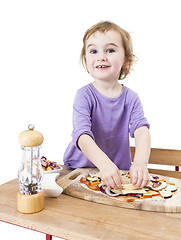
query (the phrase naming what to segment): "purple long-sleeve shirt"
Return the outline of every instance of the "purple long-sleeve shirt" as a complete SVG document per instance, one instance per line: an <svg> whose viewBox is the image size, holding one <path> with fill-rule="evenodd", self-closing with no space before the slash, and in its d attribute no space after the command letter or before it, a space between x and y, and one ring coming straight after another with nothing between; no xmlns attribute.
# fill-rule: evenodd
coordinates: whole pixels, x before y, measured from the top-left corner
<svg viewBox="0 0 181 240"><path fill-rule="evenodd" d="M124 86L121 95L115 98L109 98L104 96L100 93L97 90L91 83L77 90L73 106L73 125L72 140L65 151L64 158L64 163L68 169L73 169L83 167L95 167L92 162L88 160L79 148L77 144L78 138L83 134L87 134L91 136L102 151L116 164L118 168L128 170L131 164L131 158L129 140L129 135L134 138L134 131L141 126L145 126L149 127L147 120L144 116L144 114L142 106L138 96L134 91Z"/></svg>

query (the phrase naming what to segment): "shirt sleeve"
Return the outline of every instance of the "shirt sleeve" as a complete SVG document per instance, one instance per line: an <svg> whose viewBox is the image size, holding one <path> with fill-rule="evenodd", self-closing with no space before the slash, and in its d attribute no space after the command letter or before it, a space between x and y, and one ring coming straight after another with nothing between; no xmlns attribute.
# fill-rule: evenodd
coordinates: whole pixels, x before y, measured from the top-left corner
<svg viewBox="0 0 181 240"><path fill-rule="evenodd" d="M73 108L73 130L72 134L73 142L74 146L78 148L80 150L77 143L78 142L78 138L83 134L87 134L91 136L95 141L94 136L91 130L92 123L91 122L91 100L87 93L81 89L79 89L76 94L74 101Z"/></svg>
<svg viewBox="0 0 181 240"><path fill-rule="evenodd" d="M137 94L136 95L136 96L133 101L132 104L132 108L131 112L129 126L130 124L130 135L133 139L134 137L134 131L138 128L142 126L148 126L146 127L150 128L150 126L146 118L145 119L143 108L140 100Z"/></svg>

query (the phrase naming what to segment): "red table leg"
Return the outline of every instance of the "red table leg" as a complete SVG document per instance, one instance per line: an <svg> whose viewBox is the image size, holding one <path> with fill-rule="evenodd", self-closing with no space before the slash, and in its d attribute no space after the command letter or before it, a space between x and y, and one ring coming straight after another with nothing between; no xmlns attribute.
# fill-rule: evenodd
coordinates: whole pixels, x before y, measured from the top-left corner
<svg viewBox="0 0 181 240"><path fill-rule="evenodd" d="M179 171L179 166L175 166L175 171Z"/></svg>
<svg viewBox="0 0 181 240"><path fill-rule="evenodd" d="M52 240L52 235L46 234L46 240Z"/></svg>

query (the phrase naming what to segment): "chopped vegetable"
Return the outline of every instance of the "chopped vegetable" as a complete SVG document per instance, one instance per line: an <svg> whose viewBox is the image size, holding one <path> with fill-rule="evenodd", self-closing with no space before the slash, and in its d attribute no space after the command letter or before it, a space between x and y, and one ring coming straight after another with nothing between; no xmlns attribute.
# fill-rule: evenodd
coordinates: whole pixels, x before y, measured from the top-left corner
<svg viewBox="0 0 181 240"><path fill-rule="evenodd" d="M135 201L136 198L135 197L131 197L127 196L129 197L125 197L125 199L127 202L131 202Z"/></svg>
<svg viewBox="0 0 181 240"><path fill-rule="evenodd" d="M170 185L175 185L175 183L169 182L165 182Z"/></svg>
<svg viewBox="0 0 181 240"><path fill-rule="evenodd" d="M84 184L89 188L92 190L99 191L100 191L100 190L99 186L100 182L96 184L91 184L93 183L87 180L88 175L80 178L80 182Z"/></svg>
<svg viewBox="0 0 181 240"><path fill-rule="evenodd" d="M151 194L153 196L159 196L161 194L159 192L151 190L150 190L146 192L148 193L146 194Z"/></svg>
<svg viewBox="0 0 181 240"><path fill-rule="evenodd" d="M128 178L130 178L130 175L128 171L127 173L126 173Z"/></svg>
<svg viewBox="0 0 181 240"><path fill-rule="evenodd" d="M100 186L100 190L102 193L106 193L105 189L106 189L107 186L106 185L102 185Z"/></svg>
<svg viewBox="0 0 181 240"><path fill-rule="evenodd" d="M158 183L152 182L151 181L149 185L152 190L159 191L165 188L166 188L167 185L166 182L158 182L160 181L156 182Z"/></svg>
<svg viewBox="0 0 181 240"><path fill-rule="evenodd" d="M169 198L173 196L171 195L173 195L171 191L168 191L164 189L160 191L160 195L164 198Z"/></svg>
<svg viewBox="0 0 181 240"><path fill-rule="evenodd" d="M100 178L98 177L94 177L96 176L92 177L88 176L87 179L89 181L93 181L91 182L98 181L100 182Z"/></svg>
<svg viewBox="0 0 181 240"><path fill-rule="evenodd" d="M111 192L110 188L108 187L106 187L105 191L107 194L108 195L114 197L119 196L119 193L115 193Z"/></svg>
<svg viewBox="0 0 181 240"><path fill-rule="evenodd" d="M61 169L61 167L56 163L58 162L53 162L49 160L47 160L47 158L43 156L41 158L41 164L43 168L44 171L48 171L52 170Z"/></svg>
<svg viewBox="0 0 181 240"><path fill-rule="evenodd" d="M153 195L148 193L144 193L146 194L143 194L143 198L152 198Z"/></svg>
<svg viewBox="0 0 181 240"><path fill-rule="evenodd" d="M100 181L96 181L92 182L90 180L89 185L90 186L98 186L100 183Z"/></svg>
<svg viewBox="0 0 181 240"><path fill-rule="evenodd" d="M137 193L129 193L126 195L138 198L140 198L141 195Z"/></svg>
<svg viewBox="0 0 181 240"><path fill-rule="evenodd" d="M167 185L167 188L166 186L165 190L173 192L177 191L178 188L174 185Z"/></svg>
<svg viewBox="0 0 181 240"><path fill-rule="evenodd" d="M122 189L111 189L111 192L116 193L116 194L119 193L119 195L126 195L124 194L123 194Z"/></svg>

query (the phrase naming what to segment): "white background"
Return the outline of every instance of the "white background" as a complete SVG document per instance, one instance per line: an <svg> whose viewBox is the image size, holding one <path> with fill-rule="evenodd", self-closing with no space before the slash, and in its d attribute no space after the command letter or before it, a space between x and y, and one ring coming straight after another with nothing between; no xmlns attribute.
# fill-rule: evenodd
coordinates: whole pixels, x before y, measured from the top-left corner
<svg viewBox="0 0 181 240"><path fill-rule="evenodd" d="M72 126L72 104L76 90L92 81L91 76L79 65L79 57L82 46L82 38L87 28L101 20L111 20L127 30L132 34L135 53L139 59L132 74L122 83L139 93L144 108L145 114L151 125L152 147L177 149L181 149L180 144L181 123L180 106L181 101L180 86L180 68L181 44L180 24L181 20L179 0L101 0L93 0L89 1L81 0L68 0L64 1L58 0L0 0L0 7L0 184L16 178L21 159L21 152L18 140L19 133L27 128L28 124L33 123L36 129L44 134L44 142L42 146L42 154L52 160L62 163L63 154L71 138ZM39 233L19 228L20 239L43 238ZM7 235L5 239L12 239L17 228L4 223L0 223L0 232L5 231ZM11 231L7 231L10 227Z"/></svg>

